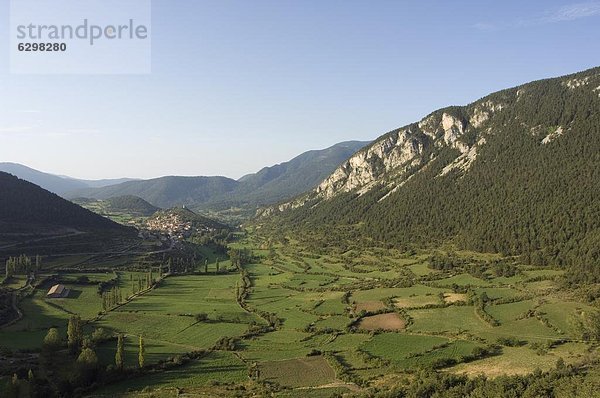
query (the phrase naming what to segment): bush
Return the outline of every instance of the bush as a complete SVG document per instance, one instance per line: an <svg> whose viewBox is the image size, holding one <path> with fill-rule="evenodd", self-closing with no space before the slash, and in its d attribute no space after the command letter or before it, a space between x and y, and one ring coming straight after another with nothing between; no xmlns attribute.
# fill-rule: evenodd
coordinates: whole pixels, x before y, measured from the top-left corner
<svg viewBox="0 0 600 398"><path fill-rule="evenodd" d="M114 334L110 331L103 328L96 328L93 332L91 336L91 340L96 344L113 339L114 338Z"/></svg>
<svg viewBox="0 0 600 398"><path fill-rule="evenodd" d="M236 347L236 339L232 337L224 337L215 343L214 349L218 350L229 351L235 351Z"/></svg>
<svg viewBox="0 0 600 398"><path fill-rule="evenodd" d="M196 322L203 322L207 320L208 320L208 314L206 313L199 313L194 316Z"/></svg>
<svg viewBox="0 0 600 398"><path fill-rule="evenodd" d="M501 337L497 339L497 343L504 346L511 347L517 347L525 345L526 342L518 339L514 337Z"/></svg>

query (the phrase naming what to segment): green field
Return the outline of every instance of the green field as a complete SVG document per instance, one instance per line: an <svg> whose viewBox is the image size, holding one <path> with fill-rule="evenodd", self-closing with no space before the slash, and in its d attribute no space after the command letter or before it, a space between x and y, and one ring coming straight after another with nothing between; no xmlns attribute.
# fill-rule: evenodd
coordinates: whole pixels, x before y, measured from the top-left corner
<svg viewBox="0 0 600 398"><path fill-rule="evenodd" d="M108 397L131 390L142 389L146 387L157 388L180 387L187 387L207 384L216 381L228 383L235 382L242 382L247 379L247 369L244 363L239 360L235 355L227 352L213 352L207 356L191 363L173 370L147 376L140 377L128 380L97 391L97 394L103 395Z"/></svg>
<svg viewBox="0 0 600 398"><path fill-rule="evenodd" d="M275 382L281 385L291 387L306 387L317 386L333 382L335 379L335 372L323 357L319 356L300 358L296 359L264 362L261 366L261 372L264 380Z"/></svg>
<svg viewBox="0 0 600 398"><path fill-rule="evenodd" d="M470 375L484 374L494 377L504 374L527 374L536 369L551 369L559 358L570 364L586 363L596 357L596 348L581 342L570 318L594 308L554 292L560 271L528 268L512 277L476 277L466 273L445 273L430 269L423 254L406 256L393 252L373 251L315 255L306 250L296 251L289 247L278 247L275 251L261 250L251 241L239 241L234 247L249 248L259 255L252 264L243 265L250 282L241 306L238 295L243 275L236 269L220 274L181 274L168 276L152 289L104 313L96 282L108 281L118 275L117 286L129 297L138 278L145 278L145 272L122 266L115 272L61 272L61 280L73 293L67 298L49 299L45 297L48 286L40 286L18 303L25 316L15 324L0 330L0 344L7 349L39 349L48 327L58 327L64 339L68 317L78 313L84 320L86 334L100 327L114 336L118 333L125 335L124 364L132 370L137 366L139 337L144 337L147 364L154 366L192 352L207 351L201 357L183 365L134 378L101 388L96 393L106 396L135 394L145 388L171 397L175 387L204 393L233 383L254 388L247 372L251 365L259 368L262 379L279 387L278 396L303 396L302 392L317 396L327 396L380 384L404 372L426 369ZM369 320L398 318L407 325L394 332L374 332L360 328L363 315ZM102 367L114 364L116 342L114 338L94 346ZM516 347L497 346L493 355L480 353L505 338L516 338L521 345ZM484 317L470 299L487 296ZM94 260L97 264L121 264L122 259ZM25 278L14 278L8 287L17 288L23 285ZM222 339L231 339L232 347L216 346ZM80 284L83 277L96 283ZM563 343L555 347L551 343L559 340Z"/></svg>
<svg viewBox="0 0 600 398"><path fill-rule="evenodd" d="M233 274L231 275L205 275L181 277L169 277L162 283L160 288L154 290L118 309L119 312L132 312L136 313L177 315L188 314L207 313L210 320L217 320L241 322L247 323L260 320L255 316L241 309L235 299L235 287L239 280L239 275Z"/></svg>

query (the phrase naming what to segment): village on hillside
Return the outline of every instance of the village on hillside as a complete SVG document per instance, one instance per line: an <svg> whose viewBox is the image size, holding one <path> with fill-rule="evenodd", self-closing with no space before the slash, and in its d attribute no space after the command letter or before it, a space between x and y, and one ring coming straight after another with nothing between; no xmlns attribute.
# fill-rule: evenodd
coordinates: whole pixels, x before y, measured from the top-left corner
<svg viewBox="0 0 600 398"><path fill-rule="evenodd" d="M214 232L215 228L210 227L204 224L188 219L174 211L158 212L146 221L145 228L149 231L155 233L157 232L168 235L169 238L181 241L196 233Z"/></svg>

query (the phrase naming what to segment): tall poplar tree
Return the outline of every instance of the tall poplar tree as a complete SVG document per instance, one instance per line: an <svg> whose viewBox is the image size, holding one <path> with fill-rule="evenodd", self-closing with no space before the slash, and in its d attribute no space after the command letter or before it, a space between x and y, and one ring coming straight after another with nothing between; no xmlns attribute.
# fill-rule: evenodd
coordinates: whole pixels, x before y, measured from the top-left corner
<svg viewBox="0 0 600 398"><path fill-rule="evenodd" d="M118 334L117 345L117 350L115 356L115 360L116 368L120 370L124 369L124 339L122 334Z"/></svg>
<svg viewBox="0 0 600 398"><path fill-rule="evenodd" d="M68 345L71 352L76 352L81 344L82 342L83 336L81 320L79 316L74 315L69 319L67 331Z"/></svg>
<svg viewBox="0 0 600 398"><path fill-rule="evenodd" d="M142 336L139 336L139 348L138 359L139 367L142 368L144 367L145 361L145 350L143 338Z"/></svg>

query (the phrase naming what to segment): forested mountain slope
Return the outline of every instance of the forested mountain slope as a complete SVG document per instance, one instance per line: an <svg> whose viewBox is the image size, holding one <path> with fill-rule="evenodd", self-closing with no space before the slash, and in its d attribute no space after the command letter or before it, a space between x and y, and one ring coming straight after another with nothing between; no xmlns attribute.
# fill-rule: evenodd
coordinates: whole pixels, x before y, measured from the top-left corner
<svg viewBox="0 0 600 398"><path fill-rule="evenodd" d="M296 230L318 235L330 243L347 237L371 239L385 245L429 245L450 242L463 248L509 255L523 255L524 260L537 264L577 265L596 270L600 264L600 67L572 75L538 81L495 93L466 106L445 108L432 113L420 121L387 133L346 161L315 189L291 202L264 211L272 216L266 226L277 229L282 223Z"/></svg>
<svg viewBox="0 0 600 398"><path fill-rule="evenodd" d="M149 216L160 210L160 209L152 205L143 199L136 196L129 195L125 196L114 197L107 200L109 210L123 212L131 214L145 216Z"/></svg>
<svg viewBox="0 0 600 398"><path fill-rule="evenodd" d="M287 162L264 168L256 173L247 175L239 179L240 185L232 198L232 202L236 205L262 206L275 203L292 198L313 188L332 172L337 167L369 142L360 141L348 141L336 144L326 149L307 151Z"/></svg>
<svg viewBox="0 0 600 398"><path fill-rule="evenodd" d="M23 233L36 233L42 228L66 227L85 231L94 230L131 231L131 229L120 225L68 201L27 181L18 178L8 173L0 172L0 224L4 226L0 232L9 232L10 228L17 226L19 231Z"/></svg>

